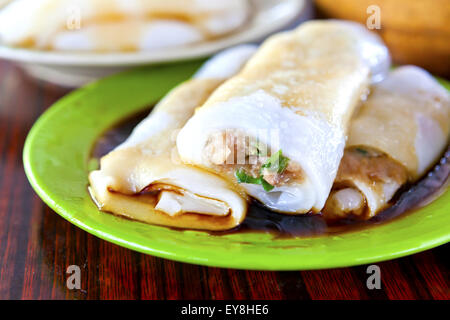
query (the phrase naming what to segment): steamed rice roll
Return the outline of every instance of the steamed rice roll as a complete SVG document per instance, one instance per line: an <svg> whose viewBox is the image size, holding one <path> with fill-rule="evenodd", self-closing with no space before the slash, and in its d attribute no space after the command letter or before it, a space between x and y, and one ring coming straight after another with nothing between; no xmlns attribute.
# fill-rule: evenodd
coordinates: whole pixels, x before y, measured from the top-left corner
<svg viewBox="0 0 450 320"><path fill-rule="evenodd" d="M134 51L184 45L216 38L234 31L244 24L249 14L248 0L211 1L207 0L16 0L0 12L0 41L6 45L46 50L99 51Z"/></svg>
<svg viewBox="0 0 450 320"><path fill-rule="evenodd" d="M378 36L367 31L364 26L355 23L338 21L314 21L305 23L295 30L278 34L268 39L250 60L242 71L219 87L187 123L180 132L177 139L177 148L183 162L210 169L238 185L247 193L274 211L294 214L321 211L331 189L343 153L349 120L355 108L366 93L370 82L380 80L388 70L390 63L388 51Z"/></svg>
<svg viewBox="0 0 450 320"><path fill-rule="evenodd" d="M324 210L324 215L329 219L349 217L369 219L385 208L396 192L405 184L414 182L424 175L441 156L448 142L450 121L450 97L446 89L424 70L414 66L403 66L392 71L386 79L373 87L371 94L355 115L350 127L348 143L330 197Z"/></svg>
<svg viewBox="0 0 450 320"><path fill-rule="evenodd" d="M100 170L91 172L89 176L91 194L100 209L147 223L191 229L218 230L230 229L240 224L245 217L247 209L246 199L230 183L216 175L204 170L180 163L175 146L175 137L177 132L193 114L195 108L204 102L207 98L224 80L237 72L255 50L255 46L245 45L230 49L219 54L207 62L192 79L173 89L135 129L127 140L110 153L102 158Z"/></svg>

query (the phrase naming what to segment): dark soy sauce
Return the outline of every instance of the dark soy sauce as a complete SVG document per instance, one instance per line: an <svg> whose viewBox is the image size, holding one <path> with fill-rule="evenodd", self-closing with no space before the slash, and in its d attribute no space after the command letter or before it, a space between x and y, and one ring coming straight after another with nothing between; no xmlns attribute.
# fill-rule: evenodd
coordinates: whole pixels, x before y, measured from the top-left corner
<svg viewBox="0 0 450 320"><path fill-rule="evenodd" d="M446 188L450 171L450 146L438 164L433 167L424 178L412 185L404 186L396 195L392 201L393 205L383 211L368 221L357 221L349 219L344 219L337 222L326 221L321 214L291 215L279 214L266 209L256 201L251 202L246 218L239 227L223 232L209 232L213 235L221 235L239 232L265 232L273 234L276 238L307 237L335 234L369 228L412 213L416 209L430 202ZM99 159L108 153L127 138L135 126L149 114L149 109L122 121L104 133L98 140L91 153L92 158Z"/></svg>

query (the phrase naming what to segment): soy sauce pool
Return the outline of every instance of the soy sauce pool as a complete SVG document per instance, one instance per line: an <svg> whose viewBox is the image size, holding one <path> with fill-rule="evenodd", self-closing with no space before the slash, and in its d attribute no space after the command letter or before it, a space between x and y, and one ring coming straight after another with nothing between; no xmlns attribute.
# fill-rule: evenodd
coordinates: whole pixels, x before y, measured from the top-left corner
<svg viewBox="0 0 450 320"><path fill-rule="evenodd" d="M335 235L369 228L401 218L413 213L415 209L422 207L432 201L446 189L450 172L450 147L440 160L423 179L412 185L406 186L399 191L392 201L393 205L368 221L358 221L346 219L335 222L326 221L321 214L293 215L285 215L269 211L256 201L251 202L246 218L241 225L233 229L221 232L209 232L216 236L235 233L260 232L271 233L277 238L308 237L327 235ZM151 109L149 109L138 113L122 121L105 132L96 142L91 153L91 158L97 160L111 151L128 137L135 126L147 116Z"/></svg>

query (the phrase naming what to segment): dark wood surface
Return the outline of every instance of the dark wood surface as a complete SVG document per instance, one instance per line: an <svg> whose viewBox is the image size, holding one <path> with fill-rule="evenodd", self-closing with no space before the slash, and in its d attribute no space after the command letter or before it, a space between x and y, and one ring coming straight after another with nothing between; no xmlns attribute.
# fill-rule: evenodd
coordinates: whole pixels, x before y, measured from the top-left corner
<svg viewBox="0 0 450 320"><path fill-rule="evenodd" d="M381 269L382 289L369 290L366 286L367 266L316 271L280 272L260 272L203 267L175 262L137 253L99 239L74 226L59 216L43 203L31 188L24 173L22 161L22 150L27 133L38 116L54 102L69 91L49 84L35 82L13 65L0 60L0 299L450 299L448 264L449 245L444 246L411 256L377 264ZM67 275L66 270L69 265L81 266L81 290L69 290L66 286Z"/></svg>

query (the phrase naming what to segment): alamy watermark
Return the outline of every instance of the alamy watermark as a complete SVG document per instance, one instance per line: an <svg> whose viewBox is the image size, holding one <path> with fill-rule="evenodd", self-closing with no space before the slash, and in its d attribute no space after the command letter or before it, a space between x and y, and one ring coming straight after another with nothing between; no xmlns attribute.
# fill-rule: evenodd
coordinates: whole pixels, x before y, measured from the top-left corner
<svg viewBox="0 0 450 320"><path fill-rule="evenodd" d="M71 265L67 267L66 274L68 274L69 275L66 281L66 285L69 290L72 290L77 289L77 290L81 289L81 270L79 266L75 265Z"/></svg>
<svg viewBox="0 0 450 320"><path fill-rule="evenodd" d="M367 279L366 284L366 285L369 290L377 289L381 289L381 270L379 266L375 265L369 265L367 268L366 273L370 275Z"/></svg>
<svg viewBox="0 0 450 320"><path fill-rule="evenodd" d="M367 7L366 12L366 13L370 15L367 19L366 21L366 25L369 30L372 30L377 29L377 30L381 29L381 10L379 6L375 5L371 5Z"/></svg>

